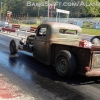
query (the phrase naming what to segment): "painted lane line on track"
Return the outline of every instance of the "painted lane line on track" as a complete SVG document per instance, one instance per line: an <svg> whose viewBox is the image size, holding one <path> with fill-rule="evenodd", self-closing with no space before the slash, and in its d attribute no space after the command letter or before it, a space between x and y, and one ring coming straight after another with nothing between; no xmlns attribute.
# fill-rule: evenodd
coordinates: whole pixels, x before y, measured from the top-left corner
<svg viewBox="0 0 100 100"><path fill-rule="evenodd" d="M0 32L0 34L4 35L5 36L12 37L10 38L15 38L20 40L22 38L26 39L27 38L23 35L20 35L16 36L18 35L13 33L7 34L7 32L2 32L4 33Z"/></svg>

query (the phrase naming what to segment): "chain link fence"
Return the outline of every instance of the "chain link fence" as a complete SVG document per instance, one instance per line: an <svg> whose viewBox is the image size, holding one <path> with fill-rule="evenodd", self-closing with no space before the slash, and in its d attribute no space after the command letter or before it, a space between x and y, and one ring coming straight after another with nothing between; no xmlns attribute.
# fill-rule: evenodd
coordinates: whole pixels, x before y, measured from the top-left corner
<svg viewBox="0 0 100 100"><path fill-rule="evenodd" d="M22 17L18 16L20 17L16 16L18 17L15 16L13 17L11 17L10 22L10 23L15 24L27 24L31 25L34 24L38 24L38 25L42 23L49 22L56 22L56 18L52 18L42 17L38 18L36 17L32 17L24 16ZM94 22L99 23L100 23L100 19L90 18L59 18L58 17L57 22L62 22L67 23L69 21L75 21L73 22L77 21L75 22L79 21L83 21L83 23L82 27L87 28L93 28L92 25L93 27L93 23L96 23ZM7 21L7 17L2 16L2 21Z"/></svg>

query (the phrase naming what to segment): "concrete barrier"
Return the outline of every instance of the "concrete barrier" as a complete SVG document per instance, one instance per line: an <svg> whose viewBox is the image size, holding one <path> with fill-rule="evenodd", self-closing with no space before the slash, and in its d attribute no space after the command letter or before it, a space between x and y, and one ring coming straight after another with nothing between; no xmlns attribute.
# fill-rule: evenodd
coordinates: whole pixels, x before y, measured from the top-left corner
<svg viewBox="0 0 100 100"><path fill-rule="evenodd" d="M38 27L26 26L22 26L18 24L11 24L13 25L9 24L6 26L5 24L2 28L1 26L0 29L2 32L6 32L10 34L11 33L15 34L16 32L17 36L19 35L23 35L27 36L31 34L34 34L35 36L35 32L37 28Z"/></svg>
<svg viewBox="0 0 100 100"><path fill-rule="evenodd" d="M14 32L19 29L20 29L20 25L13 24L13 26L12 24L9 28L9 25L4 27L2 27L2 32L5 32L6 30L7 33Z"/></svg>
<svg viewBox="0 0 100 100"><path fill-rule="evenodd" d="M14 31L18 34L17 35L21 34L26 36L31 34L35 34L36 27L26 26L20 26L20 30L18 30Z"/></svg>

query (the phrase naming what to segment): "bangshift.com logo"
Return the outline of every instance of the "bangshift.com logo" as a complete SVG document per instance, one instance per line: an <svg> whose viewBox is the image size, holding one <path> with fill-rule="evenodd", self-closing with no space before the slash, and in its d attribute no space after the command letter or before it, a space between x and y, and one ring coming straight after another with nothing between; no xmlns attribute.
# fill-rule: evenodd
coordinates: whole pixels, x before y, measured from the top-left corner
<svg viewBox="0 0 100 100"><path fill-rule="evenodd" d="M92 2L88 3L88 2L79 1L77 2L62 2L64 3L60 2L55 2L51 3L54 4L56 6L100 6L100 2ZM47 6L51 4L48 4L48 1L42 2L35 2L27 1L27 6L36 6L40 7L43 6Z"/></svg>

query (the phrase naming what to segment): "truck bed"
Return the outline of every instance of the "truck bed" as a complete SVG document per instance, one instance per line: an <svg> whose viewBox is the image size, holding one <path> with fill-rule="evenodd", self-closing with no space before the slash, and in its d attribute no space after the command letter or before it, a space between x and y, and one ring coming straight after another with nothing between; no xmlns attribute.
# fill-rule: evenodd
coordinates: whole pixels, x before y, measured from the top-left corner
<svg viewBox="0 0 100 100"><path fill-rule="evenodd" d="M86 72L85 67L88 66L92 66L92 63L93 59L92 59L95 53L96 54L100 54L100 46L94 46L91 48L85 48L77 46L73 46L61 44L57 44L53 43L52 46L53 44L53 53L54 57L53 55L54 58L58 52L62 50L67 50L73 54L76 60L78 73L82 73L80 74L84 73L83 74Z"/></svg>

